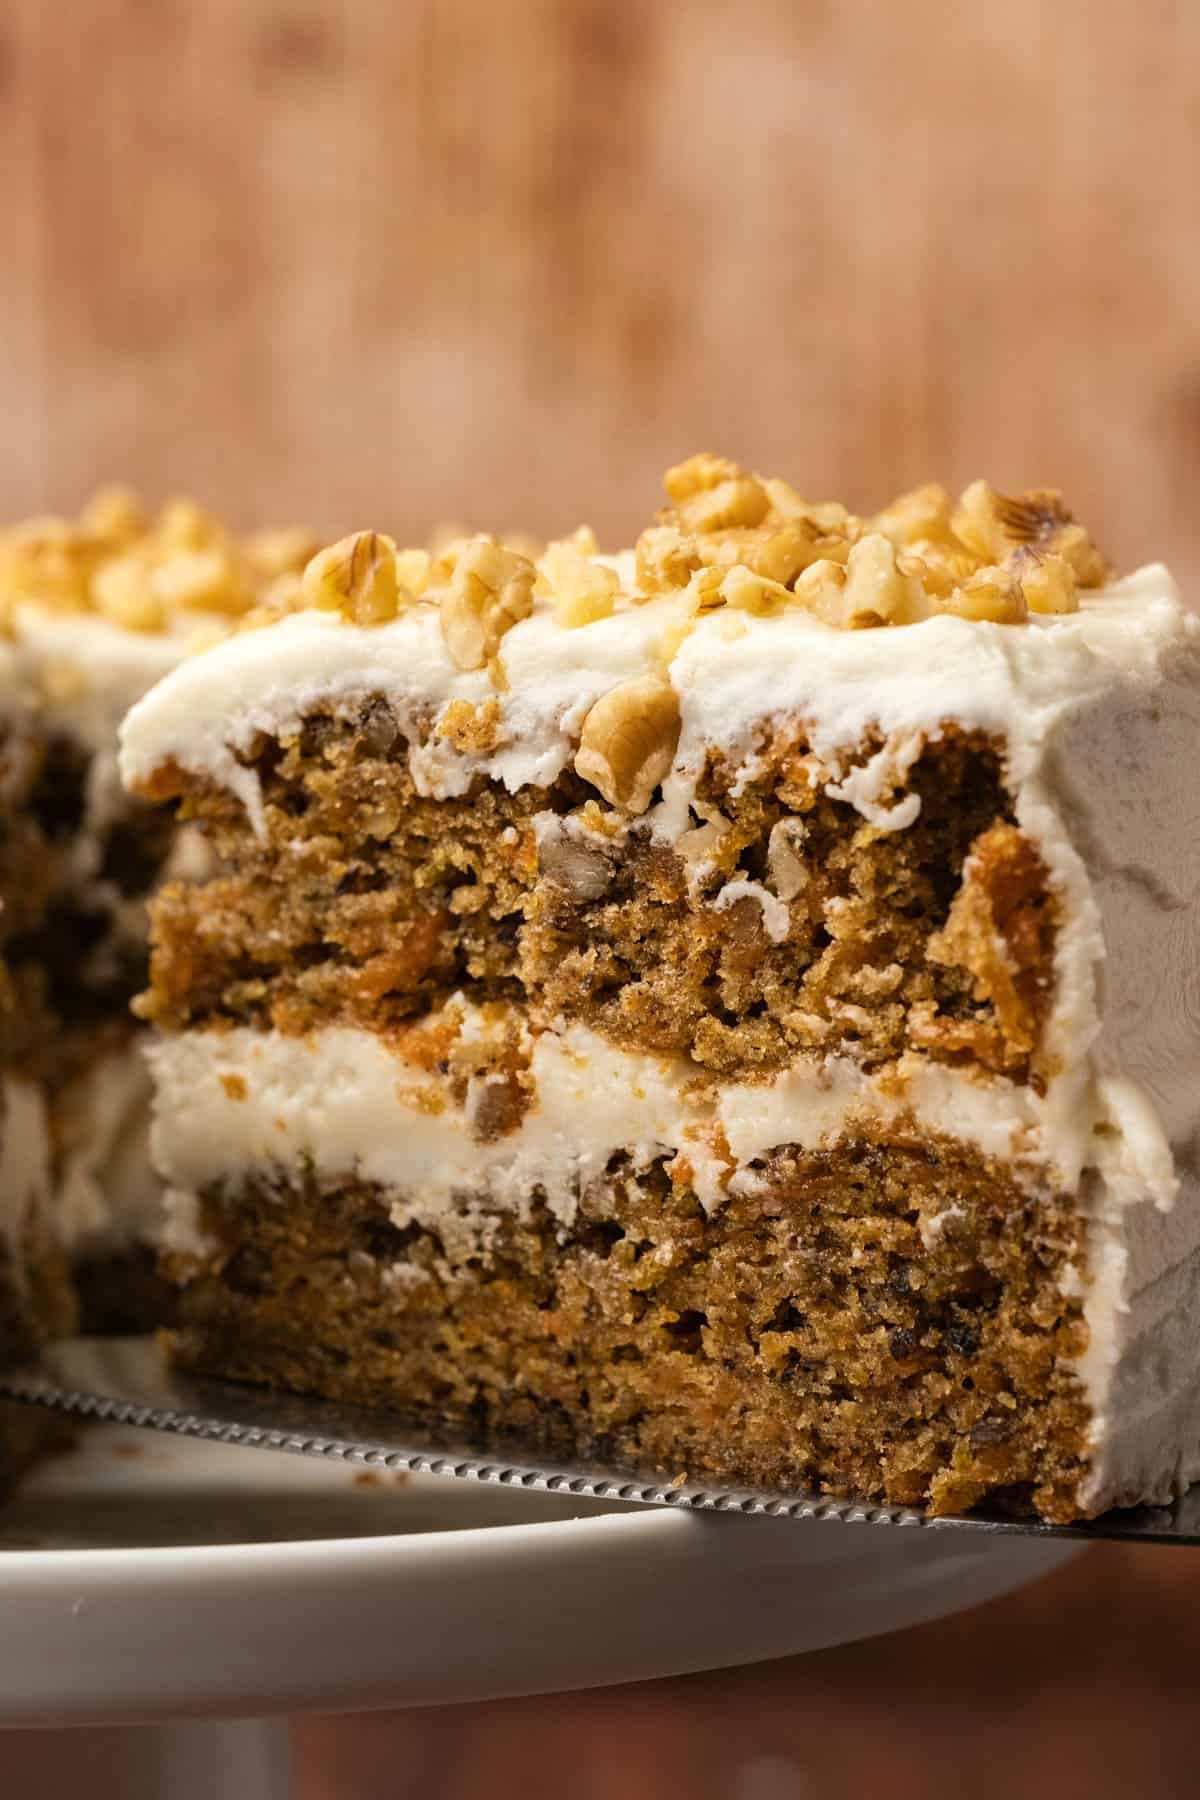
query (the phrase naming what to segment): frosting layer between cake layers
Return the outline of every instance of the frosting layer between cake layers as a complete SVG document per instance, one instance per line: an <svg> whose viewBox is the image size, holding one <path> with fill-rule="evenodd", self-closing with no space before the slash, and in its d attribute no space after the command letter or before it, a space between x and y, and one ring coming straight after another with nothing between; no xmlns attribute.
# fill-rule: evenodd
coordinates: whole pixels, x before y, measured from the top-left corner
<svg viewBox="0 0 1200 1800"><path fill-rule="evenodd" d="M844 1055L804 1059L766 1081L714 1081L711 1072L687 1061L620 1049L579 1023L523 1036L519 1122L496 1135L487 1124L489 1090L510 1085L512 1076L489 1063L489 1041L500 1046L498 1022L458 998L426 1027L482 1052L473 1059L480 1072L459 1077L430 1071L419 1039L410 1051L367 1030L336 1027L301 1037L238 1027L165 1036L148 1049L156 1089L154 1147L157 1162L174 1186L194 1189L245 1171L308 1165L321 1177L355 1176L403 1194L402 1207L414 1219L435 1225L465 1193L486 1192L494 1204L521 1209L537 1188L551 1211L569 1224L580 1188L619 1153L641 1166L661 1158L685 1160L688 1184L709 1212L719 1207L728 1185L781 1145L815 1150L847 1137L903 1126L952 1138L1021 1169L1031 1185L1074 1188L1090 1169L1119 1186L1140 1154L1156 1155L1154 1130L1139 1135L1136 1121L1123 1139L1093 1127L1104 1116L1098 1092L1093 1115L1079 1115L1068 1134L1030 1087L1000 1078L987 1079L913 1055L874 1073Z"/></svg>

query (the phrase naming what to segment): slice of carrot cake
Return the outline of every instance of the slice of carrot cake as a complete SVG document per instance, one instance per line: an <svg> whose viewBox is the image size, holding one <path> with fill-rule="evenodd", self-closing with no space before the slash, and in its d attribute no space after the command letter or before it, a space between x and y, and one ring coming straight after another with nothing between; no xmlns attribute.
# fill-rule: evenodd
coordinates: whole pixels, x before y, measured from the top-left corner
<svg viewBox="0 0 1200 1800"><path fill-rule="evenodd" d="M585 531L531 559L484 537L431 558L363 532L313 559L296 607L180 666L134 708L123 730L123 775L137 795L176 801L217 858L209 880L165 886L152 905L157 1157L171 1187L167 1263L184 1290L177 1353L186 1368L376 1403L489 1439L734 1483L813 1489L952 1511L986 1502L1062 1520L1173 1492L1200 1470L1200 1203L1193 1160L1200 1107L1200 833L1194 830L1200 634L1159 565L1117 582L1056 492L921 489L868 519L704 455L667 474L669 505L628 554L603 558Z"/></svg>
<svg viewBox="0 0 1200 1800"><path fill-rule="evenodd" d="M0 943L7 958L13 996L5 1071L12 1135L7 1206L36 1211L74 1263L89 1327L130 1326L155 1318L170 1293L156 1278L150 1241L162 1193L148 1161L149 1082L128 1003L146 982L146 896L166 871L180 877L196 866L200 839L177 834L167 812L125 795L117 771L117 728L128 707L191 650L225 635L249 609L292 592L314 544L302 532L270 533L237 540L190 501L172 501L151 518L125 489L98 493L77 519L38 518L0 532Z"/></svg>

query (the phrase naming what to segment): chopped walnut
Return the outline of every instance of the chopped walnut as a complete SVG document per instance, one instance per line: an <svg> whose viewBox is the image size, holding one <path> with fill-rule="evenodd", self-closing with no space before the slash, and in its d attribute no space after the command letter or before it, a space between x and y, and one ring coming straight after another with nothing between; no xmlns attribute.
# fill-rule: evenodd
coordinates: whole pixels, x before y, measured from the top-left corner
<svg viewBox="0 0 1200 1800"><path fill-rule="evenodd" d="M239 614L245 610L245 595L233 557L225 547L215 546L207 549L181 550L165 559L151 574L151 585L167 609L195 610Z"/></svg>
<svg viewBox="0 0 1200 1800"><path fill-rule="evenodd" d="M262 530L250 534L245 543L245 554L250 567L264 582L270 582L285 574L300 574L322 546L312 532L301 526L281 529Z"/></svg>
<svg viewBox="0 0 1200 1800"><path fill-rule="evenodd" d="M711 533L734 528L759 526L770 510L770 498L759 480L727 460L707 454L700 454L667 471L663 481L666 492L675 503L679 521L685 529L701 533Z"/></svg>
<svg viewBox="0 0 1200 1800"><path fill-rule="evenodd" d="M471 540L456 553L449 586L441 601L441 629L451 659L462 671L484 668L497 656L504 633L532 612L536 567L530 560L487 536Z"/></svg>
<svg viewBox="0 0 1200 1800"><path fill-rule="evenodd" d="M620 592L620 581L615 569L595 560L595 539L587 528L582 528L571 539L551 542L538 562L538 589L546 591L552 599L555 620L566 629L574 629L612 615Z"/></svg>
<svg viewBox="0 0 1200 1800"><path fill-rule="evenodd" d="M918 539L898 557L898 566L907 573L915 574L928 595L935 599L948 599L959 585L975 573L978 567L976 559L961 546L940 543L927 539Z"/></svg>
<svg viewBox="0 0 1200 1800"><path fill-rule="evenodd" d="M1025 600L1019 581L1000 567L988 567L979 570L960 585L941 604L942 610L966 619L1004 624L1019 623L1028 615Z"/></svg>
<svg viewBox="0 0 1200 1800"><path fill-rule="evenodd" d="M83 531L113 542L124 543L141 537L147 529L146 515L137 495L129 487L110 485L97 491L85 505L80 515L80 525Z"/></svg>
<svg viewBox="0 0 1200 1800"><path fill-rule="evenodd" d="M219 523L193 500L177 498L167 502L161 510L157 523L156 534L163 545L169 549L192 550L203 550L223 541L225 534Z"/></svg>
<svg viewBox="0 0 1200 1800"><path fill-rule="evenodd" d="M1042 614L1067 614L1078 610L1078 597L1076 579L1072 566L1059 555L1027 553L1027 560L1019 562L1017 572L1025 602L1030 611Z"/></svg>
<svg viewBox="0 0 1200 1800"><path fill-rule="evenodd" d="M495 698L478 705L459 698L448 703L437 721L435 735L451 744L462 753L485 753L494 748L499 739L500 707Z"/></svg>
<svg viewBox="0 0 1200 1800"><path fill-rule="evenodd" d="M810 503L784 481L758 478L726 459L704 454L668 470L663 482L671 504L641 536L636 549L637 580L644 597L684 590L695 614L719 606L770 614L796 605L838 629L859 629L915 623L943 612L974 620L1015 624L1036 613L1063 613L1076 610L1076 588L1103 584L1109 567L1055 490L1036 490L1010 497L976 481L954 506L944 487L931 483L902 495L870 520L858 519L838 503Z"/></svg>
<svg viewBox="0 0 1200 1800"><path fill-rule="evenodd" d="M154 633L165 629L166 615L163 603L153 589L150 569L142 557L134 552L109 562L97 571L92 583L92 600L96 611L112 622L134 631Z"/></svg>
<svg viewBox="0 0 1200 1800"><path fill-rule="evenodd" d="M673 526L648 527L641 535L636 546L636 572L640 587L651 594L676 588L687 584L693 573L702 566L699 546Z"/></svg>
<svg viewBox="0 0 1200 1800"><path fill-rule="evenodd" d="M576 821L563 821L556 818L537 831L537 850L538 873L577 901L591 902L601 897L607 890L613 878L613 868L600 842Z"/></svg>
<svg viewBox="0 0 1200 1800"><path fill-rule="evenodd" d="M428 551L421 549L397 550L396 557L397 578L400 585L414 596L419 597L425 593L430 581L432 558Z"/></svg>
<svg viewBox="0 0 1200 1800"><path fill-rule="evenodd" d="M863 537L852 546L847 560L844 586L842 590L843 624L850 629L860 629L868 626L910 623L929 616L932 608L920 582L914 573L906 573L899 567L895 547L891 539L879 531Z"/></svg>
<svg viewBox="0 0 1200 1800"><path fill-rule="evenodd" d="M581 778L591 783L613 805L638 815L646 811L654 791L671 769L680 730L679 700L672 686L659 675L648 675L620 684L593 704L584 722L575 768Z"/></svg>
<svg viewBox="0 0 1200 1800"><path fill-rule="evenodd" d="M234 617L252 617L266 609L273 618L286 609L298 591L300 569L317 546L310 534L297 531L255 533L240 541L193 501L170 500L153 519L131 490L114 486L101 489L85 504L77 521L58 518L33 519L0 533L0 618L11 619L16 606L25 603L49 612L90 613L137 632L162 632L191 613L214 614L183 642L189 654L193 638L211 643L228 634Z"/></svg>
<svg viewBox="0 0 1200 1800"><path fill-rule="evenodd" d="M367 530L343 539L314 557L304 571L302 591L306 603L315 608L338 612L348 622L362 626L375 626L395 618L403 606L411 604L413 596L400 589L397 579L395 545L391 539Z"/></svg>
<svg viewBox="0 0 1200 1800"><path fill-rule="evenodd" d="M1033 490L1011 497L999 493L982 480L965 489L953 518L953 531L958 540L987 563L1005 563L1015 553L1027 549L1063 556L1081 586L1099 586L1108 578L1109 568L1084 529L1075 523L1058 490Z"/></svg>
<svg viewBox="0 0 1200 1800"><path fill-rule="evenodd" d="M840 626L845 616L843 596L847 578L845 566L831 560L821 559L808 567L797 580L793 590L799 605L830 625Z"/></svg>
<svg viewBox="0 0 1200 1800"><path fill-rule="evenodd" d="M761 615L769 615L781 611L791 598L788 588L782 584L757 574L742 565L735 565L721 579L716 592L725 605L740 611Z"/></svg>
<svg viewBox="0 0 1200 1800"><path fill-rule="evenodd" d="M900 548L911 548L920 543L950 543L952 502L941 484L931 483L911 491L897 498L871 521L871 528L886 535Z"/></svg>

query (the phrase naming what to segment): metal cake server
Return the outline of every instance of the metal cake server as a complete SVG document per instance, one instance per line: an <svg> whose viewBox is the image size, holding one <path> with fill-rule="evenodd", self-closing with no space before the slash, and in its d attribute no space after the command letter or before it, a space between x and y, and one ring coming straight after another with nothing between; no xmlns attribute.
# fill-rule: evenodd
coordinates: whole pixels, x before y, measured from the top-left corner
<svg viewBox="0 0 1200 1800"><path fill-rule="evenodd" d="M932 1517L915 1508L877 1505L810 1494L735 1488L619 1468L510 1459L462 1441L434 1440L386 1412L182 1375L170 1369L154 1338L70 1338L46 1347L36 1368L0 1374L0 1397L92 1419L141 1427L208 1441L315 1456L369 1469L425 1473L514 1488L702 1512L1058 1538L1200 1544L1200 1482L1171 1505L1109 1512L1098 1519L1065 1527L980 1512L968 1516Z"/></svg>

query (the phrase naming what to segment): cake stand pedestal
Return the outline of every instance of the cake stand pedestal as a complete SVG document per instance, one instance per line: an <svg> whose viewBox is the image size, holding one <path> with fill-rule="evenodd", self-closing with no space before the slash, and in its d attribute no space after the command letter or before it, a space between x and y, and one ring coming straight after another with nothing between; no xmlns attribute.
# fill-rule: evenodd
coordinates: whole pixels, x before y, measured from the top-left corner
<svg viewBox="0 0 1200 1800"><path fill-rule="evenodd" d="M227 1792L241 1800L274 1800L288 1791L286 1715L484 1700L679 1675L796 1654L913 1625L1001 1595L1058 1566L1082 1547L1071 1541L686 1513L433 1479L372 1476L306 1459L169 1438L119 1427L90 1427L72 1453L43 1466L0 1518L0 1792L87 1792L96 1800L186 1800Z"/></svg>

